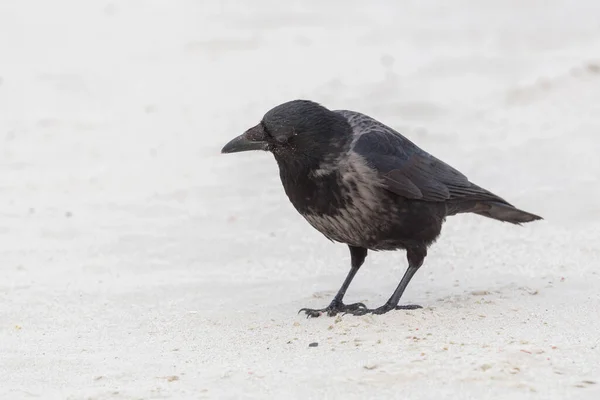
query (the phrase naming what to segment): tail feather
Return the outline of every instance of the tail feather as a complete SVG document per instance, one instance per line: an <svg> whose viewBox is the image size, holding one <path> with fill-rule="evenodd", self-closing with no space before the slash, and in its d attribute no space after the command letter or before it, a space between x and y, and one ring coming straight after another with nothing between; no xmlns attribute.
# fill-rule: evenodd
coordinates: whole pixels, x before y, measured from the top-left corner
<svg viewBox="0 0 600 400"><path fill-rule="evenodd" d="M482 201L475 203L473 208L464 211L470 212L493 219L504 222L507 222L519 225L525 223L544 219L541 217L536 215L516 208L510 204L493 201Z"/></svg>

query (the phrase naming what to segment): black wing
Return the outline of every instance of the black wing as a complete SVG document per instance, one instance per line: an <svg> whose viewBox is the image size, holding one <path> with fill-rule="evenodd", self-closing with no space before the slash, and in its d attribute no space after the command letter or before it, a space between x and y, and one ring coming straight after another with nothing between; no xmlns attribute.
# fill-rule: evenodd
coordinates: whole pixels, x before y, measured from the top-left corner
<svg viewBox="0 0 600 400"><path fill-rule="evenodd" d="M363 157L370 166L376 169L384 181L387 189L405 198L436 202L451 200L490 200L508 204L507 202L490 192L471 183L466 176L447 164L429 154L391 128L366 115L350 111L338 111L347 118L357 137L353 149L357 153Z"/></svg>

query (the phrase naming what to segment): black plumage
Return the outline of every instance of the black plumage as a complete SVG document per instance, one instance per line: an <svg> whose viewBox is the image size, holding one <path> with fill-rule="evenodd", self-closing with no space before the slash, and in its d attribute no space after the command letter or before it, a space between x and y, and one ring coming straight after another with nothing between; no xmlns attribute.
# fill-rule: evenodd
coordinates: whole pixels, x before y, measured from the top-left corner
<svg viewBox="0 0 600 400"><path fill-rule="evenodd" d="M273 154L279 166L281 180L287 195L298 212L315 228L331 240L348 244L351 256L351 269L339 291L329 306L320 310L302 309L308 316L329 315L345 312L360 315L367 313L381 314L393 309L415 308L419 306L398 306L398 302L410 280L423 263L428 248L440 234L445 217L461 213L473 213L501 221L519 224L541 219L541 217L518 209L500 197L470 182L465 175L421 149L399 133L369 116L356 112L345 110L332 111L314 102L303 100L296 100L279 105L266 113L260 123L226 145L221 152L226 153L250 150L267 150ZM388 302L376 309L368 309L361 303L346 305L342 302L344 294L366 257L368 250L392 250L406 249L409 267Z"/></svg>

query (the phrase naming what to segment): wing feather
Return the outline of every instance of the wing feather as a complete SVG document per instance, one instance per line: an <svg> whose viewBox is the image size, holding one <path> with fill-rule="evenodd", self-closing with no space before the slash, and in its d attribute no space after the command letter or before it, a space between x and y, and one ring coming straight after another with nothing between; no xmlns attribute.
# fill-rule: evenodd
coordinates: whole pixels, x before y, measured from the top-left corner
<svg viewBox="0 0 600 400"><path fill-rule="evenodd" d="M507 202L490 192L470 182L467 177L454 168L426 152L396 131L372 118L360 113L345 110L335 111L345 116L352 127L355 135L355 140L352 150L362 156L370 166L376 169L384 181L387 189L405 198L436 202L451 200L492 200L508 204Z"/></svg>

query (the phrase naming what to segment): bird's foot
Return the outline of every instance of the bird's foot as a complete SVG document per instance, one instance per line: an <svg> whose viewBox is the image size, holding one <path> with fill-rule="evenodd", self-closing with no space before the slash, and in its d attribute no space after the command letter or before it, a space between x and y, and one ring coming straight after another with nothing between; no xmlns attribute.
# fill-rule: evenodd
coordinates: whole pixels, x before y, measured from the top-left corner
<svg viewBox="0 0 600 400"><path fill-rule="evenodd" d="M347 314L351 314L356 316L360 316L368 314L375 314L377 315L384 314L392 310L413 310L423 308L419 305L395 305L387 303L382 306L374 309L362 308L356 310L350 311L346 311Z"/></svg>
<svg viewBox="0 0 600 400"><path fill-rule="evenodd" d="M315 318L325 314L328 316L334 316L340 313L353 313L357 311L362 309L366 309L366 306L362 303L355 303L347 305L337 301L333 301L330 305L323 309L314 309L304 308L300 309L298 313L304 312L307 316L307 318Z"/></svg>

